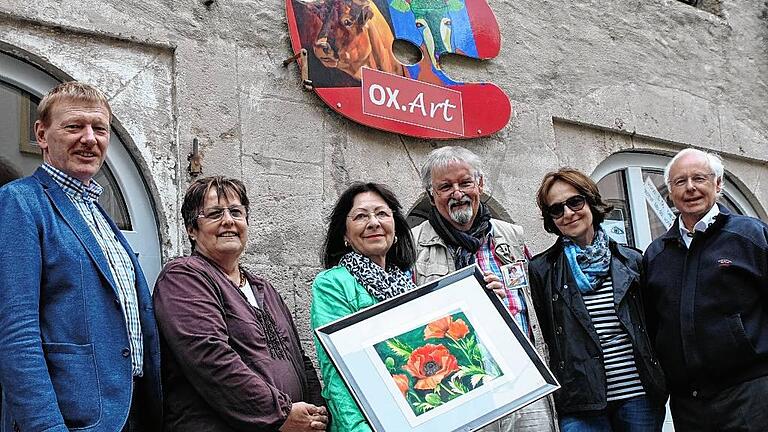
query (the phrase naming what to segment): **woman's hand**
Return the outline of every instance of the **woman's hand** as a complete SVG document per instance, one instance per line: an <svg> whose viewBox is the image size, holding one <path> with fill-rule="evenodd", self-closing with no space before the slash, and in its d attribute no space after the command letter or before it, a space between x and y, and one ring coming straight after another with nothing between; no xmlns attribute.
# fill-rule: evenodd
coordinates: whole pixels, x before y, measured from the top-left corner
<svg viewBox="0 0 768 432"><path fill-rule="evenodd" d="M491 272L484 272L484 279L486 283L486 289L492 290L500 299L504 299L506 296L506 292L503 285L501 281L495 273Z"/></svg>
<svg viewBox="0 0 768 432"><path fill-rule="evenodd" d="M279 430L282 432L301 432L322 431L326 430L328 420L326 407L321 406L317 406L303 402L297 402L292 404L291 410L284 424Z"/></svg>

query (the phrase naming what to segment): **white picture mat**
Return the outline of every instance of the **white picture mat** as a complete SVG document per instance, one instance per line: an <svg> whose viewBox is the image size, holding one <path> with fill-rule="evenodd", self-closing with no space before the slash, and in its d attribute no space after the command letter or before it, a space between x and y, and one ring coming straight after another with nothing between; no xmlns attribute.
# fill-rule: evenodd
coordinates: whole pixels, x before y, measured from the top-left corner
<svg viewBox="0 0 768 432"><path fill-rule="evenodd" d="M467 277L454 283L334 332L330 335L323 335L334 346L337 355L344 359L344 366L339 369L345 379L356 389L365 389L365 396L354 394L369 415L372 423L378 430L390 432L414 431L421 432L469 430L462 425L477 423L476 419L484 416L484 423L505 414L501 409L510 404L524 404L535 400L537 395L547 393L545 380L522 346L517 343L501 343L506 340L517 341L508 326L474 277ZM411 411L408 406L404 411L398 401L403 397L393 391L392 378L383 381L379 367L381 360L372 361L370 354L373 344L408 331L448 314L455 309L461 309L467 316L481 340L503 372L502 376L478 389L478 396L468 395L466 403L463 398L457 403L461 408L435 414L426 421L413 425L406 414ZM457 299L447 305L443 303L446 298ZM503 359L520 359L510 365ZM494 392L480 391L486 386L493 388ZM377 335L374 339L364 335ZM435 304L443 304L436 309Z"/></svg>

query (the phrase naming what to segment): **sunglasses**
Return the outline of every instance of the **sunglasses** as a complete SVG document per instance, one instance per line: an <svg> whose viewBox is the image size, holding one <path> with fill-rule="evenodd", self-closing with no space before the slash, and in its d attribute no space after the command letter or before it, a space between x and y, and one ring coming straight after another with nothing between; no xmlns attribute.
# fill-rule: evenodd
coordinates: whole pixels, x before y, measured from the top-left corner
<svg viewBox="0 0 768 432"><path fill-rule="evenodd" d="M566 206L574 212L581 210L585 206L586 198L582 195L575 195L562 202L553 204L547 207L547 213L554 219L558 219L564 215L565 207Z"/></svg>

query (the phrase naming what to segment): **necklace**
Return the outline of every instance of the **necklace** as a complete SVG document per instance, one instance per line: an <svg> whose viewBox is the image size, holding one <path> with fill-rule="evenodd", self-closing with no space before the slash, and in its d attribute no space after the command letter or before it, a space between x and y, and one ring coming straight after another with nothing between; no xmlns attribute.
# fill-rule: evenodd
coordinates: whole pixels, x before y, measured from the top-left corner
<svg viewBox="0 0 768 432"><path fill-rule="evenodd" d="M239 270L239 281L238 288L242 289L244 287L247 280L245 276L245 274L241 267Z"/></svg>

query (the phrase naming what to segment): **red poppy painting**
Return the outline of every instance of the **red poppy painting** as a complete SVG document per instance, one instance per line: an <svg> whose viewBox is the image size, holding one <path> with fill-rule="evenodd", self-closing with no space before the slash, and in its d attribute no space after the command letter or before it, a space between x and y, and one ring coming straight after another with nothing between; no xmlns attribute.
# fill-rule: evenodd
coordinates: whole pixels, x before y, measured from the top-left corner
<svg viewBox="0 0 768 432"><path fill-rule="evenodd" d="M374 349L390 373L395 384L416 416L423 414L448 402L466 395L503 374L497 363L479 339L464 312L456 312L374 345Z"/></svg>

